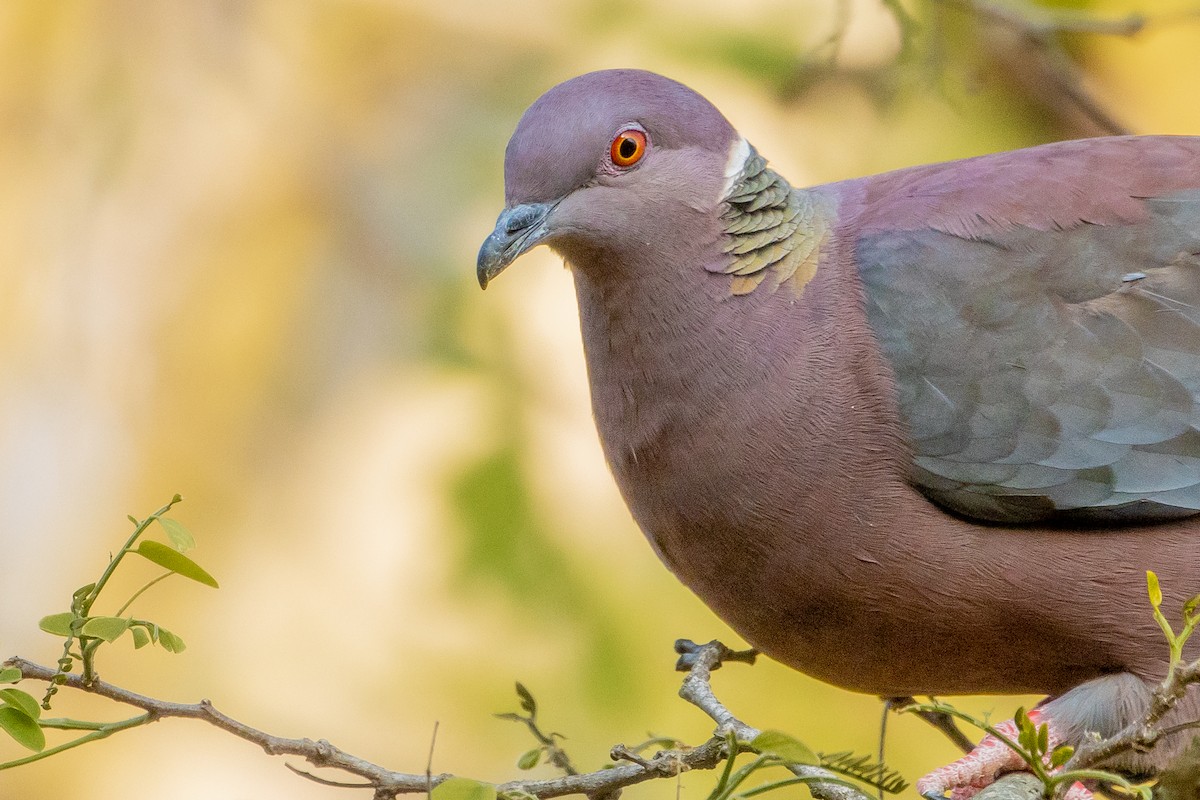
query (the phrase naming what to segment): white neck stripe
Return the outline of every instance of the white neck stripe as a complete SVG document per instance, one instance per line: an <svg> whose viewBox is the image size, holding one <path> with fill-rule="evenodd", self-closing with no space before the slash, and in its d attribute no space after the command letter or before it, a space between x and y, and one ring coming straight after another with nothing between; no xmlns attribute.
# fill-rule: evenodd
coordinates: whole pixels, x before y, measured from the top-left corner
<svg viewBox="0 0 1200 800"><path fill-rule="evenodd" d="M743 171L746 162L749 157L751 150L750 146L745 138L739 137L731 146L729 155L724 172L725 182L719 199L723 200L728 197L736 181Z"/></svg>

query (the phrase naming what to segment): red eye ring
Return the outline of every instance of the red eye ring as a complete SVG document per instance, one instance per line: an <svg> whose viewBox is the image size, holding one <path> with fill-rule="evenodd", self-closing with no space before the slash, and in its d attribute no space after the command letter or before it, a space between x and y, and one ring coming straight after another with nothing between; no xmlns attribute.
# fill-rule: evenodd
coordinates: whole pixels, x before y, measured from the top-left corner
<svg viewBox="0 0 1200 800"><path fill-rule="evenodd" d="M629 168L638 163L644 156L647 150L648 141L646 133L638 129L634 128L621 131L614 137L610 146L610 155L613 165L622 168Z"/></svg>

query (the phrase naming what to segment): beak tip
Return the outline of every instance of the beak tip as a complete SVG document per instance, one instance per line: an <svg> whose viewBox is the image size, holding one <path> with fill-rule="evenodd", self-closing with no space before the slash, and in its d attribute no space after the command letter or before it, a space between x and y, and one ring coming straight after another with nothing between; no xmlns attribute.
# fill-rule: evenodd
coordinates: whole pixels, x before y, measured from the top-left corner
<svg viewBox="0 0 1200 800"><path fill-rule="evenodd" d="M480 249L477 259L477 277L481 290L486 290L488 284L519 256L543 240L547 236L546 217L553 209L553 205L544 203L533 203L514 206L502 212L497 221L495 229L486 239Z"/></svg>
<svg viewBox="0 0 1200 800"><path fill-rule="evenodd" d="M489 237L479 255L476 266L476 276L481 290L485 290L493 278L506 266L503 261L489 245L493 240Z"/></svg>

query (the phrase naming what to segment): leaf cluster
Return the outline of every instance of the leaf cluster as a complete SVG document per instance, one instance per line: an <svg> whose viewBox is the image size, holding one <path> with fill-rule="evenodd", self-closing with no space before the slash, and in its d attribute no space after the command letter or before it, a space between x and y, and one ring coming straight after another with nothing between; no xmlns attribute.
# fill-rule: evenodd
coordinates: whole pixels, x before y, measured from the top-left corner
<svg viewBox="0 0 1200 800"><path fill-rule="evenodd" d="M16 687L0 689L0 730L36 755L1 763L0 770L42 758L150 720L151 715L147 714L118 722L106 723L69 719L43 719L40 713L51 708L52 699L78 662L84 684L89 685L97 679L96 655L101 646L112 643L128 634L136 650L152 644L170 653L181 653L186 647L182 638L153 621L126 615L128 608L147 590L172 575L178 575L213 588L219 588L215 578L183 552L195 547L194 537L181 522L164 515L183 499L177 494L167 504L143 519L128 517L135 528L122 547L111 559L97 580L73 591L68 611L47 615L40 620L39 627L45 632L63 639L62 653L57 663L58 669L41 701ZM124 558L130 553L166 570L140 587L112 614L93 614L93 608ZM46 751L45 728L89 731L86 735ZM17 683L23 678L20 669L9 667L0 670L0 683ZM142 537L156 524L166 535L167 543Z"/></svg>
<svg viewBox="0 0 1200 800"><path fill-rule="evenodd" d="M530 770L537 766L544 756L548 761L568 775L577 775L578 771L571 762L567 754L558 743L567 737L557 732L543 732L537 723L538 705L531 692L521 682L516 682L515 687L523 714L509 712L494 714L496 718L524 724L538 743L538 746L523 753L517 760L516 765L520 770Z"/></svg>
<svg viewBox="0 0 1200 800"><path fill-rule="evenodd" d="M1170 660L1167 680L1171 679L1183 662L1183 649L1195 629L1200 623L1200 594L1195 595L1185 601L1182 607L1183 626L1177 633L1162 611L1163 593L1156 573L1148 570L1146 574L1148 592L1153 611L1154 618L1168 642L1170 650Z"/></svg>
<svg viewBox="0 0 1200 800"><path fill-rule="evenodd" d="M737 772L729 783L734 786L760 769L779 766L789 769L798 766L818 766L884 792L895 794L903 791L909 785L899 774L867 756L845 751L829 754L816 752L795 737L780 731L766 730L749 742L749 747L760 755ZM728 791L713 795L709 800L725 800L729 798L747 798L797 784L828 783L840 782L859 789L850 781L838 781L825 777L794 775L787 778L772 781L736 795Z"/></svg>

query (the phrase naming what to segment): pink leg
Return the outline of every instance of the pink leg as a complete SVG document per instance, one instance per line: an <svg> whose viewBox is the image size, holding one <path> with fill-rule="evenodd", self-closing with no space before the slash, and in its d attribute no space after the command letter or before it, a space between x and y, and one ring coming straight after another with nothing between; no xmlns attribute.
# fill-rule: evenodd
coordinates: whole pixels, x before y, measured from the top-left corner
<svg viewBox="0 0 1200 800"><path fill-rule="evenodd" d="M1023 769L1025 762L998 738L989 734L967 755L951 764L933 771L919 780L916 786L918 793L928 798L944 798L948 791L950 800L968 800L985 787L993 783L1000 773ZM1047 724L1051 752L1063 740L1057 732L1052 718L1041 719L1041 712L1036 709L1029 712L1029 717L1034 724ZM1066 793L1065 800L1092 800L1092 792L1077 781ZM997 731L1014 742L1018 734L1016 723L1010 720L996 726Z"/></svg>
<svg viewBox="0 0 1200 800"><path fill-rule="evenodd" d="M1067 790L1063 796L1063 800L1094 800L1094 793L1080 782L1076 781ZM979 793L983 787L972 787L957 788L950 790L949 800L969 800Z"/></svg>

